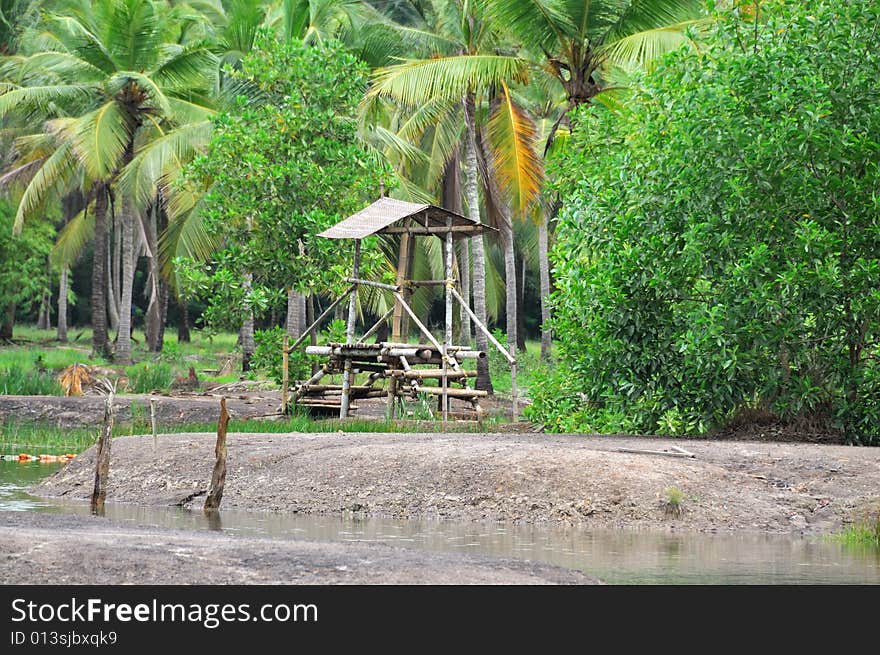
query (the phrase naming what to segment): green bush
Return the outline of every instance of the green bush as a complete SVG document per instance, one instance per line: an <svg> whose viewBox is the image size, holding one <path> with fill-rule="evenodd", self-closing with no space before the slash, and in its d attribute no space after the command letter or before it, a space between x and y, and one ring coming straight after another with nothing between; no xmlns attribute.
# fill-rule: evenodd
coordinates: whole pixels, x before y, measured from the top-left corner
<svg viewBox="0 0 880 655"><path fill-rule="evenodd" d="M26 368L18 364L14 364L0 370L0 394L5 395L62 395L62 389L53 374L33 368Z"/></svg>
<svg viewBox="0 0 880 655"><path fill-rule="evenodd" d="M864 0L846 3L813 0L762 6L760 24L729 11L718 22L716 35L702 46L673 53L640 80L642 86L617 111L594 105L576 115L572 137L551 174L564 198L553 255L557 290L554 297L559 366L533 387L532 417L552 429L680 434L707 432L748 408L766 410L785 420L806 416L858 443L880 443L880 231L876 228L880 202L880 34L880 5Z"/></svg>
<svg viewBox="0 0 880 655"><path fill-rule="evenodd" d="M169 364L162 362L144 363L126 368L128 378L128 390L133 393L148 393L154 390L168 390L174 378L172 369Z"/></svg>

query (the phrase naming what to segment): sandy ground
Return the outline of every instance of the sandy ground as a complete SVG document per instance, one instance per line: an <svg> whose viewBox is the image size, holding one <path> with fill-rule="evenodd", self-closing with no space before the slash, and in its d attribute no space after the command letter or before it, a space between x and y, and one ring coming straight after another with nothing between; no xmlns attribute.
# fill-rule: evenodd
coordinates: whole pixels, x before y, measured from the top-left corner
<svg viewBox="0 0 880 655"><path fill-rule="evenodd" d="M595 584L598 580L582 573L548 565L468 555L423 552L375 544L350 544L245 538L213 533L138 527L89 516L0 512L0 559L4 584L423 584Z"/></svg>
<svg viewBox="0 0 880 655"><path fill-rule="evenodd" d="M550 522L590 527L652 528L702 531L829 532L880 508L880 449L817 444L681 440L654 438L532 434L231 434L228 438L228 472L222 508L327 514L351 513L402 518ZM160 435L155 451L151 437L121 437L113 441L108 501L201 508L213 466L214 434ZM34 490L39 495L86 499L90 495L94 473L94 449L89 449ZM667 450L680 445L693 453L695 458L626 453L619 449ZM681 490L682 501L677 508L668 505L671 487Z"/></svg>

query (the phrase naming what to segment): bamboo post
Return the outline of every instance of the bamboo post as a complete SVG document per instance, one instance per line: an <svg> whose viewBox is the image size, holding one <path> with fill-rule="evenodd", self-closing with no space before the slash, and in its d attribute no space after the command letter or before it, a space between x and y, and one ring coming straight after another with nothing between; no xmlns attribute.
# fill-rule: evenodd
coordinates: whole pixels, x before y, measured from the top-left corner
<svg viewBox="0 0 880 655"><path fill-rule="evenodd" d="M451 216L447 218L447 230L445 237L445 277L446 281L445 292L445 324L444 343L442 353L442 402L443 406L442 411L443 430L446 431L449 412L448 379L448 350L452 342L453 322L452 312L453 308L450 289L454 287L454 282L452 278L452 268L453 246L452 220Z"/></svg>
<svg viewBox="0 0 880 655"><path fill-rule="evenodd" d="M151 425L153 440L153 449L155 453L157 450L157 427L156 406L156 402L154 398L150 398L150 407Z"/></svg>
<svg viewBox="0 0 880 655"><path fill-rule="evenodd" d="M215 448L215 463L208 493L203 508L205 512L219 509L222 500L227 470L226 464L227 450L226 442L228 422L230 417L227 410L225 397L221 397L220 404L220 415L217 428L217 438Z"/></svg>
<svg viewBox="0 0 880 655"><path fill-rule="evenodd" d="M341 420L347 417L350 403L350 392L352 373L352 362L350 357L346 357L344 364L342 392L339 416ZM353 344L356 318L357 284L354 283L349 302L349 308L346 337L346 344ZM355 240L355 246L352 279L358 279L359 271L361 240Z"/></svg>
<svg viewBox="0 0 880 655"><path fill-rule="evenodd" d="M114 388L109 388L105 403L101 434L98 440L96 458L96 468L93 491L90 506L92 514L103 515L109 474L111 443L111 439L115 413L114 402Z"/></svg>
<svg viewBox="0 0 880 655"><path fill-rule="evenodd" d="M281 400L281 414L285 416L288 414L289 377L289 361L288 338L288 334L283 334L282 353L282 377Z"/></svg>

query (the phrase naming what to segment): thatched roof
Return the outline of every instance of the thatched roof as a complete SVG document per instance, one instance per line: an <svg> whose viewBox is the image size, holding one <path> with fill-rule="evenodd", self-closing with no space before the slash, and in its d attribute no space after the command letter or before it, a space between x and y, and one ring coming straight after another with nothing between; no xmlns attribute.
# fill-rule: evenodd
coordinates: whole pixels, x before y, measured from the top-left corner
<svg viewBox="0 0 880 655"><path fill-rule="evenodd" d="M475 222L466 217L434 205L414 203L383 197L360 211L319 234L319 236L334 239L361 239L376 234L408 233L418 235L436 234L441 235L447 231L450 218L453 232L456 236L473 236L494 228Z"/></svg>

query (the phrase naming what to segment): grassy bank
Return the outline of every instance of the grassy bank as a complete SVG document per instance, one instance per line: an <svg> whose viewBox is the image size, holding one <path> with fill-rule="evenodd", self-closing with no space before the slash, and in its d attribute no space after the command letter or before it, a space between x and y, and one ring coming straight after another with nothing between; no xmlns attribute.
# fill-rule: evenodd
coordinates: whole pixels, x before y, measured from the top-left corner
<svg viewBox="0 0 880 655"><path fill-rule="evenodd" d="M186 377L191 366L201 382L228 383L240 378L241 355L236 350L236 334L220 334L209 337L197 330L192 330L192 342L179 343L175 335L167 334L162 353L151 353L146 350L144 334L136 329L133 335L135 342L133 350L134 365L123 367L103 358L91 357L91 329L71 330L69 343L61 344L56 340L54 331L46 331L27 326L16 326L15 344L0 346L0 395L62 395L63 391L57 380L58 373L75 363L109 369L124 382L119 392L144 393L154 390L168 391L176 379Z"/></svg>
<svg viewBox="0 0 880 655"><path fill-rule="evenodd" d="M282 420L260 420L230 421L228 432L266 433L279 434L289 433L386 432L410 433L417 432L442 432L442 423L438 421L413 421L353 418L342 421L335 419L314 419L307 417L295 416ZM0 426L0 455L80 453L95 443L101 430L97 427L68 429L52 425L28 424L24 425L9 424ZM136 420L115 425L113 431L114 437L129 437L135 435L148 435L150 431L149 421ZM178 425L162 425L161 433L216 432L216 423L187 423ZM450 422L447 427L447 432L477 432L481 430L476 424ZM501 421L501 419L486 419L483 424L485 428Z"/></svg>
<svg viewBox="0 0 880 655"><path fill-rule="evenodd" d="M864 519L848 527L840 533L834 535L834 539L842 543L849 548L862 549L873 549L880 552L880 511L879 509L873 517L866 516Z"/></svg>

